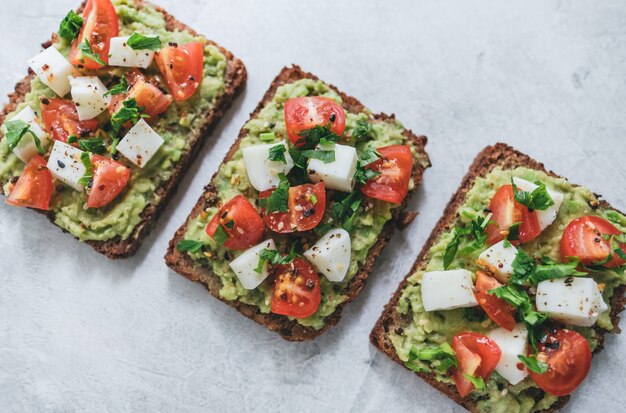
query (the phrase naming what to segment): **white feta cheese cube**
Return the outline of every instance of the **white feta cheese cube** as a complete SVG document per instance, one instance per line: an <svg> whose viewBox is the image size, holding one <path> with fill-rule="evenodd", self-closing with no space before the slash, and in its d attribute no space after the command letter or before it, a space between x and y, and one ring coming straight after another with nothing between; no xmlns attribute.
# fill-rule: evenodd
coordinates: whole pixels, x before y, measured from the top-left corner
<svg viewBox="0 0 626 413"><path fill-rule="evenodd" d="M266 262L260 274L255 271L259 263L260 253L263 249L276 250L276 247L273 239L269 239L245 251L240 255L228 264L229 265L237 277L244 288L250 290L255 288L261 284L269 274L268 265Z"/></svg>
<svg viewBox="0 0 626 413"><path fill-rule="evenodd" d="M353 178L356 171L358 156L355 148L350 146L336 144L332 145L319 145L318 149L327 150L335 150L335 161L329 163L325 163L321 160L315 159L310 159L308 166L308 171L310 179L316 183L323 181L327 189L333 189L346 192L350 192L353 187Z"/></svg>
<svg viewBox="0 0 626 413"><path fill-rule="evenodd" d="M491 339L496 342L501 351L501 358L497 365L495 370L511 384L514 385L522 381L528 374L528 372L519 359L518 355L526 355L526 351L528 331L524 323L518 323L511 332L501 327L491 331L486 335Z"/></svg>
<svg viewBox="0 0 626 413"><path fill-rule="evenodd" d="M69 80L71 87L71 95L75 105L78 114L79 120L88 120L94 118L107 109L112 97L104 95L108 90L99 78L94 76L76 77L69 76Z"/></svg>
<svg viewBox="0 0 626 413"><path fill-rule="evenodd" d="M548 280L540 282L537 287L536 300L537 311L549 313L551 318L569 325L588 327L594 325L597 320L598 316L608 309L607 305L604 301L598 287L598 285L592 278L570 277L565 278Z"/></svg>
<svg viewBox="0 0 626 413"><path fill-rule="evenodd" d="M246 147L242 149L243 158L249 180L252 186L258 191L268 190L278 185L280 181L279 174L282 173L287 174L294 166L293 160L289 154L287 143L284 141L272 144L263 144ZM286 148L284 153L286 164L278 161L273 161L269 160L270 149L277 145L282 145Z"/></svg>
<svg viewBox="0 0 626 413"><path fill-rule="evenodd" d="M554 201L554 205L550 206L545 210L536 210L540 228L542 231L550 225L556 218L564 197L562 193L547 188L548 193ZM539 186L521 178L515 177L514 176L513 181L518 188L530 193Z"/></svg>
<svg viewBox="0 0 626 413"><path fill-rule="evenodd" d="M26 106L9 121L20 120L26 123L30 126L30 131L40 140L42 147L46 147L49 142L49 137L38 124L36 115L30 106ZM22 137L19 142L13 150L13 153L21 160L26 163L34 156L39 153L31 133L28 133ZM6 133L6 128L3 124L3 133Z"/></svg>
<svg viewBox="0 0 626 413"><path fill-rule="evenodd" d="M435 271L425 272L422 281L422 300L425 311L446 310L465 307L470 307L478 305L473 290L472 272L462 269L457 270Z"/></svg>
<svg viewBox="0 0 626 413"><path fill-rule="evenodd" d="M86 169L81 160L81 156L83 151L60 141L55 141L47 165L48 168L54 177L69 186L79 191L83 191L83 186L77 182L86 174Z"/></svg>
<svg viewBox="0 0 626 413"><path fill-rule="evenodd" d="M493 245L481 253L478 258L477 263L483 267L500 282L507 283L513 271L512 264L517 255L517 250L513 245L505 246L505 241L503 240Z"/></svg>
<svg viewBox="0 0 626 413"><path fill-rule="evenodd" d="M135 50L127 45L127 41L130 36L124 36L122 37L114 37L110 39L109 58L108 63L110 66L131 67L136 67L145 68L149 67L153 60L155 52L151 50Z"/></svg>
<svg viewBox="0 0 626 413"><path fill-rule="evenodd" d="M28 62L30 67L44 84L54 91L58 95L62 97L66 95L70 90L69 76L81 76L75 68L54 46L51 46L32 58Z"/></svg>
<svg viewBox="0 0 626 413"><path fill-rule="evenodd" d="M164 141L148 124L144 119L140 119L127 133L117 146L117 150L125 157L139 167L143 168L154 155L164 142Z"/></svg>
<svg viewBox="0 0 626 413"><path fill-rule="evenodd" d="M350 266L351 250L351 244L349 232L341 228L337 229L332 229L323 236L309 249L302 254L317 268L319 272L323 273L329 281L336 282L342 282Z"/></svg>

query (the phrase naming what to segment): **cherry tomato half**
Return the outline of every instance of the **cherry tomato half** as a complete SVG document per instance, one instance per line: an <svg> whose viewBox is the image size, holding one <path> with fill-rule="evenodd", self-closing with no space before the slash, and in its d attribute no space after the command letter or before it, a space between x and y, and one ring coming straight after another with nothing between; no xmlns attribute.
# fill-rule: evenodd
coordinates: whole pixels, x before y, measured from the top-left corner
<svg viewBox="0 0 626 413"><path fill-rule="evenodd" d="M278 265L273 269L274 277L274 285L272 293L271 312L278 314L299 318L304 318L313 315L318 309L321 299L321 291L319 279L317 274L306 260L302 258L297 258L291 263L282 265Z"/></svg>
<svg viewBox="0 0 626 413"><path fill-rule="evenodd" d="M88 194L87 205L90 208L99 208L108 204L116 198L124 189L130 177L131 170L123 164L115 160L98 155L93 155L91 161L94 167L93 176L93 182Z"/></svg>
<svg viewBox="0 0 626 413"><path fill-rule="evenodd" d="M288 205L288 212L282 212L279 211L271 212L262 211L265 222L269 229L275 232L282 233L289 233L297 231L305 231L316 227L322 221L326 207L326 201L325 184L321 182L316 184L305 184L289 188ZM262 191L259 195L260 199L267 198L274 190Z"/></svg>
<svg viewBox="0 0 626 413"><path fill-rule="evenodd" d="M78 37L74 41L71 48L69 56L70 62L74 65L87 69L97 69L104 66L86 56L79 50L78 46L88 40L91 47L92 51L98 55L103 62L108 62L108 58L110 43L110 38L119 36L119 27L118 18L114 7L110 0L88 0L82 15L84 22Z"/></svg>
<svg viewBox="0 0 626 413"><path fill-rule="evenodd" d="M29 161L10 194L6 200L6 203L11 205L45 210L49 209L53 189L52 182L52 175L48 169L46 160L41 155L35 155Z"/></svg>
<svg viewBox="0 0 626 413"><path fill-rule="evenodd" d="M79 138L90 134L97 129L98 123L96 119L80 121L78 115L76 108L73 102L66 100L56 98L50 99L45 98L41 101L42 110L41 114L46 131L52 135L54 139L66 143L69 136L74 135Z"/></svg>
<svg viewBox="0 0 626 413"><path fill-rule="evenodd" d="M254 206L242 195L237 195L223 205L217 214L211 219L206 228L206 232L212 239L220 224L228 234L228 238L223 245L228 248L235 250L241 250L249 248L257 244L262 236L264 231L264 225L262 220Z"/></svg>
<svg viewBox="0 0 626 413"><path fill-rule="evenodd" d="M489 205L489 209L493 214L491 220L498 224L491 223L486 227L487 239L487 244L492 245L504 239L504 235L511 225L519 222L519 240L510 242L515 245L527 242L537 237L541 232L537 215L535 211L529 211L528 208L515 201L512 185L502 185L494 195Z"/></svg>
<svg viewBox="0 0 626 413"><path fill-rule="evenodd" d="M477 271L476 291L475 294L476 300L490 318L500 326L510 331L512 331L516 324L514 316L514 308L502 299L488 293L488 291L496 288L502 285L495 279L491 277L482 271Z"/></svg>
<svg viewBox="0 0 626 413"><path fill-rule="evenodd" d="M340 105L330 98L318 96L312 97L298 97L287 100L284 105L284 117L286 124L286 128L289 139L295 144L301 139L300 133L305 130L311 129L316 126L326 126L330 124L330 130L341 137L345 128L345 114L343 109Z"/></svg>
<svg viewBox="0 0 626 413"><path fill-rule="evenodd" d="M184 101L194 95L203 77L204 47L202 43L198 42L193 42L181 46L175 45L169 45L161 49L157 52L156 59L157 65L164 76L170 92L176 101Z"/></svg>
<svg viewBox="0 0 626 413"><path fill-rule="evenodd" d="M369 197L397 204L401 203L407 195L412 170L413 160L409 146L405 145L394 145L378 148L378 151L383 157L367 166L367 168L381 173L367 182L361 189L362 193Z"/></svg>
<svg viewBox="0 0 626 413"><path fill-rule="evenodd" d="M481 377L485 380L488 380L491 374L499 362L501 355L501 351L498 345L494 341L483 335L477 333L470 332L457 335L453 338L451 345L456 355L458 365L454 372L454 379L457 389L462 397L467 396L475 387L464 375L469 375L475 377Z"/></svg>
<svg viewBox="0 0 626 413"><path fill-rule="evenodd" d="M604 264L607 267L618 267L626 262L613 252L611 239L606 239L602 236L613 235L618 235L622 232L605 219L595 216L585 216L574 219L570 222L565 229L560 242L560 254L563 262L567 262L569 257L578 257L580 264L589 265L605 260L611 252L613 257L608 263ZM619 248L626 253L626 243L621 243Z"/></svg>
<svg viewBox="0 0 626 413"><path fill-rule="evenodd" d="M159 115L166 111L172 102L172 97L163 93L156 85L137 70L132 70L126 74L127 81L130 86L128 92L122 94L114 95L109 106L109 112L112 116L121 108L125 100L135 98L138 108L142 108L142 113L150 115L144 119L150 123L156 121ZM126 127L131 127L129 123Z"/></svg>

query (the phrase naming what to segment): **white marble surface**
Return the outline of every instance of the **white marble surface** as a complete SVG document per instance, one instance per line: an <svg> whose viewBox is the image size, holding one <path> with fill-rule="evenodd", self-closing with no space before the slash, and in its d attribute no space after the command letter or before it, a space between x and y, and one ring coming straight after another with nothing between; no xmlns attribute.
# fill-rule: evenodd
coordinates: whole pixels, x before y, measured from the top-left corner
<svg viewBox="0 0 626 413"><path fill-rule="evenodd" d="M551 169L601 193L615 206L626 210L624 153L626 149L626 9L622 1L393 1L192 1L156 0L177 17L242 57L249 71L249 84L208 142L151 235L135 257L114 263L80 244L32 212L0 204L0 410L12 412L135 411L369 411L456 412L462 410L408 372L386 359L369 345L368 334L383 307L412 262L476 153L488 144L504 140L545 163ZM286 342L209 296L202 286L190 282L167 269L162 259L168 240L183 220L279 68L295 62L358 98L374 111L394 112L409 127L430 137L428 148L433 164L411 205L422 213L408 230L398 234L380 258L363 294L347 308L340 325L313 342L295 344ZM76 0L3 0L0 18L0 92L7 93L27 69L26 63ZM626 369L626 337L609 336L605 351L595 358L591 374L573 397L566 411L623 410L623 373Z"/></svg>

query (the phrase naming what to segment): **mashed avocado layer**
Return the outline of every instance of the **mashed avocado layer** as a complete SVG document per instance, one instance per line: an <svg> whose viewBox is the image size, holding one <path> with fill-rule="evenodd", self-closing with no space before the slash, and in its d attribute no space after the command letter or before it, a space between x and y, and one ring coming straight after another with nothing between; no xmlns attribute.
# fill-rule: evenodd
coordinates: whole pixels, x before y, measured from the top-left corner
<svg viewBox="0 0 626 413"><path fill-rule="evenodd" d="M467 194L465 204L459 209L460 221L466 223L463 212L468 212L474 215L483 215L493 195L500 186L510 183L512 175L532 182L541 181L550 188L563 193L565 197L555 222L533 241L524 244L521 248L532 256L547 256L559 261L559 242L564 229L571 220L582 215L595 215L608 219L623 232L626 228L626 218L615 211L591 207L599 204L596 196L586 188L573 186L564 179L555 178L539 171L520 167L513 170L494 169L485 178L477 178L474 185ZM430 344L440 344L450 341L454 335L466 331L485 333L498 327L488 316L481 321L469 321L467 309L425 312L422 303L420 282L425 271L443 270L443 258L446 247L452 238L452 231L441 234L427 255L428 264L425 269L419 270L409 277L407 286L402 293L397 309L399 313L412 316L412 322L403 327L401 334L391 332L390 337L401 360L407 361L411 346L422 348ZM558 399L536 387L530 376L516 385L511 385L494 371L484 391L474 391L469 397L476 401L480 411L505 413L530 412L546 409ZM621 284L626 284L626 276L623 272L606 271L589 274L599 283L604 283L603 299L609 304L615 288ZM482 250L470 256L457 255L448 269L463 268L473 271L480 269L474 262ZM587 337L592 350L598 345L595 331L591 328L567 326ZM597 325L606 330L612 330L610 308L598 318ZM453 383L452 379L432 369L438 380L448 383ZM429 369L429 364L416 361L422 367Z"/></svg>
<svg viewBox="0 0 626 413"><path fill-rule="evenodd" d="M349 281L356 275L359 265L366 260L369 250L376 242L385 224L391 217L392 204L378 200L366 211L360 209L353 228L350 232L352 246L350 267L344 281L340 283L331 283L324 276L320 276L322 299L318 311L310 317L297 320L300 324L318 329L324 326L324 318L334 312L338 305L346 299L345 292ZM240 253L216 246L215 242L206 234L205 229L208 222L217 212L219 207L208 209L190 222L184 239L200 241L209 246L210 252L189 253L192 258L211 268L214 274L220 278L222 285L219 295L228 300L237 300L259 307L261 312L268 313L270 309L270 294L271 286L267 280L254 290L245 290L229 266L229 262ZM290 98L301 96L328 96L341 104L341 97L322 82L309 79L303 79L279 87L274 97L261 111L258 116L247 122L244 128L249 133L241 140L240 148L265 143L261 141L259 135L265 132L274 132L277 141L286 139L283 105ZM217 189L221 201L226 201L239 194L244 194L254 205L258 197L258 192L249 183L241 149L236 152L231 160L221 165L213 183ZM397 120L373 121L369 110L361 113L346 113L345 136L351 136L358 120L370 121L372 129L372 139L357 146L357 153L363 151L367 145L378 147L396 144L407 144L406 139L403 135L404 128ZM291 245L289 236L271 233L271 237L275 240L280 251L287 253ZM428 159L419 155L411 144L411 148L415 161L425 167L429 165ZM329 218L330 212L327 207L325 218ZM297 233L291 239L300 237ZM411 180L410 189L415 185ZM351 144L349 140L341 144Z"/></svg>
<svg viewBox="0 0 626 413"><path fill-rule="evenodd" d="M170 178L175 165L190 148L190 139L203 123L207 112L215 106L217 98L224 92L224 79L227 63L226 58L215 46L208 44L206 38L193 35L186 31L167 31L164 15L149 5L137 9L132 0L113 0L120 22L120 36L129 35L135 31L146 35L153 34L158 35L163 43L174 42L181 44L197 41L204 43L204 58L203 79L195 95L183 102L174 102L152 127L166 141L143 169L136 167L129 162L124 162L133 169L126 189L119 197L106 207L90 210L86 206L86 194L66 187L54 193L50 208L55 214L55 223L81 240L105 241L117 237L126 240L141 221L141 214L148 204L158 204L161 198L155 191ZM19 176L25 165L9 149L4 138L0 143L0 182L5 183L15 176ZM7 121L28 104L38 115L41 111L40 98L44 96L51 98L58 97L36 77L31 83L31 90L14 112L8 115ZM97 71L83 71L87 75L97 74L105 84L116 82L128 69L118 67L106 67ZM62 40L54 45L65 56L69 55L70 43ZM145 71L150 74L160 74L154 63ZM101 126L108 121L108 113L99 116Z"/></svg>

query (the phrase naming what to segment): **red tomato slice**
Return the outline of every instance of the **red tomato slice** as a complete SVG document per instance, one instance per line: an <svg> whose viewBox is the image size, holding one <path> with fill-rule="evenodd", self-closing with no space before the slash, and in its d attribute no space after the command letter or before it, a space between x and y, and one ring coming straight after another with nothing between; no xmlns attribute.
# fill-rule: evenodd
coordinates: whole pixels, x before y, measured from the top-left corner
<svg viewBox="0 0 626 413"><path fill-rule="evenodd" d="M226 247L235 250L241 250L249 248L257 244L262 236L264 231L263 221L254 207L243 195L237 195L227 202L212 219L208 224L206 228L206 232L212 239L220 223L229 237L223 244Z"/></svg>
<svg viewBox="0 0 626 413"><path fill-rule="evenodd" d="M489 205L489 209L493 214L491 220L498 224L489 224L486 229L487 237L487 244L492 245L504 239L504 233L514 223L521 222L519 229L519 241L510 242L515 245L527 242L537 237L541 232L537 215L535 211L530 212L528 208L515 201L512 185L502 185L494 195Z"/></svg>
<svg viewBox="0 0 626 413"><path fill-rule="evenodd" d="M172 102L172 97L163 93L157 86L146 78L142 73L137 70L132 70L126 74L126 78L130 87L129 92L122 94L114 95L109 106L109 113L113 116L122 106L124 100L135 98L138 107L143 108L143 113L150 115L144 119L148 122L151 123L157 120L159 115L166 111L169 106ZM129 127L131 125L124 125Z"/></svg>
<svg viewBox="0 0 626 413"><path fill-rule="evenodd" d="M45 210L49 209L53 189L52 182L52 175L48 169L46 160L41 155L35 155L29 161L10 194L6 200L6 203L11 205Z"/></svg>
<svg viewBox="0 0 626 413"><path fill-rule="evenodd" d="M502 285L495 279L489 276L482 271L477 271L476 291L475 296L479 304L490 318L500 326L510 331L512 331L516 324L514 316L514 308L509 304L503 300L495 296L487 293L488 291L496 288Z"/></svg>
<svg viewBox="0 0 626 413"><path fill-rule="evenodd" d="M571 330L562 329L550 333L543 344L539 345L538 359L548 364L548 372L541 374L529 371L529 375L541 389L555 396L564 396L570 394L580 385L587 375L591 364L591 351L587 340L580 334Z"/></svg>
<svg viewBox="0 0 626 413"><path fill-rule="evenodd" d="M180 46L171 44L159 50L156 55L156 62L167 83L170 92L176 101L181 101L188 100L196 91L203 77L204 45L198 41Z"/></svg>
<svg viewBox="0 0 626 413"><path fill-rule="evenodd" d="M396 204L400 204L406 196L411 176L413 161L409 146L405 145L393 145L379 148L378 151L383 157L368 165L367 168L382 173L370 180L361 188L361 192L367 196Z"/></svg>
<svg viewBox="0 0 626 413"><path fill-rule="evenodd" d="M84 23L77 39L75 39L72 45L69 56L70 62L80 68L91 69L97 69L103 66L83 54L77 47L88 38L92 51L98 55L102 61L108 62L108 58L110 43L110 38L119 36L119 27L118 18L114 7L110 0L88 0L82 15Z"/></svg>
<svg viewBox="0 0 626 413"><path fill-rule="evenodd" d="M453 338L451 346L455 352L458 365L454 372L454 378L457 389L462 397L466 396L474 389L474 385L464 376L466 374L475 377L481 377L487 381L501 358L501 351L498 345L492 340L485 336L475 333L470 332L457 335Z"/></svg>
<svg viewBox="0 0 626 413"><path fill-rule="evenodd" d="M626 263L625 261L612 252L612 240L606 240L601 236L606 235L618 235L622 232L605 219L595 216L584 216L572 220L565 229L560 242L560 252L563 262L567 262L569 257L578 257L581 264L590 265L605 260L611 252L614 256L608 263L604 264L607 267L616 267ZM626 252L626 243L621 243L620 246L622 251Z"/></svg>
<svg viewBox="0 0 626 413"><path fill-rule="evenodd" d="M297 231L306 231L316 227L321 221L324 215L326 204L325 184L321 182L316 184L305 184L289 188L288 207L288 212L279 212L281 211L267 213L264 209L262 213L266 224L270 230L280 233L289 233ZM266 198L275 190L267 190L260 193L258 198L262 199Z"/></svg>
<svg viewBox="0 0 626 413"><path fill-rule="evenodd" d="M69 136L74 135L79 138L89 135L97 129L98 125L98 121L94 119L79 121L78 115L75 105L70 101L56 98L50 99L42 99L42 117L45 129L52 135L54 139L66 143Z"/></svg>
<svg viewBox="0 0 626 413"><path fill-rule="evenodd" d="M305 130L311 129L316 126L324 126L331 125L330 130L341 137L345 128L345 114L343 109L340 105L330 98L318 96L312 97L298 97L287 100L284 105L284 117L286 124L286 129L290 140L295 144L301 139L300 133Z"/></svg>
<svg viewBox="0 0 626 413"><path fill-rule="evenodd" d="M123 164L112 159L97 155L93 155L91 161L94 166L93 177L93 182L90 189L86 205L90 208L99 208L108 204L116 198L124 189L129 179L131 170Z"/></svg>
<svg viewBox="0 0 626 413"><path fill-rule="evenodd" d="M277 314L299 318L304 318L313 315L318 309L321 299L321 291L319 279L317 274L305 259L301 258L296 258L291 264L277 265L274 270L275 277L271 305L271 312Z"/></svg>

